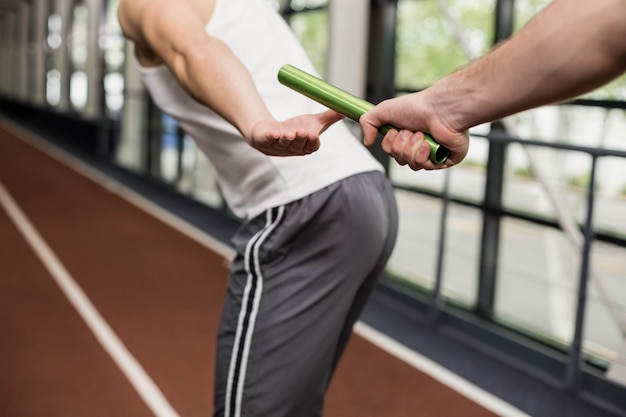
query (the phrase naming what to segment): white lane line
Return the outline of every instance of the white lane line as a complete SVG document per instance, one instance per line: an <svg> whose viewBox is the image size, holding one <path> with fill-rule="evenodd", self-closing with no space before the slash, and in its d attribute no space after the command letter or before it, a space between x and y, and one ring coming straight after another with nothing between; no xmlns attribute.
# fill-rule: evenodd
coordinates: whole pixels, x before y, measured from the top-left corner
<svg viewBox="0 0 626 417"><path fill-rule="evenodd" d="M87 165L70 154L51 145L44 139L6 119L5 121L13 129L19 132L18 136L34 147L44 151L76 171L89 178L157 218L215 252L230 260L234 255L234 249L218 241L192 225L185 222L133 191ZM416 352L359 321L354 328L354 332L382 350L429 375L458 392L502 417L532 417L511 405Z"/></svg>
<svg viewBox="0 0 626 417"><path fill-rule="evenodd" d="M510 404L477 386L457 375L433 361L421 355L384 334L367 325L362 322L359 322L355 325L354 332L377 347L430 376L447 386L491 411L501 417L531 417L531 416L514 407Z"/></svg>
<svg viewBox="0 0 626 417"><path fill-rule="evenodd" d="M56 146L51 144L45 139L4 117L0 116L0 121L5 124L5 129L13 131L18 138L34 148L43 152L83 176L120 197L195 241L208 248L229 261L234 257L235 253L234 249L211 236L191 224L172 214L153 202L75 157L71 154Z"/></svg>
<svg viewBox="0 0 626 417"><path fill-rule="evenodd" d="M159 417L178 417L177 413L168 402L163 394L104 319L52 250L31 223L0 181L0 204L5 210L61 289L105 350L112 358L153 413Z"/></svg>

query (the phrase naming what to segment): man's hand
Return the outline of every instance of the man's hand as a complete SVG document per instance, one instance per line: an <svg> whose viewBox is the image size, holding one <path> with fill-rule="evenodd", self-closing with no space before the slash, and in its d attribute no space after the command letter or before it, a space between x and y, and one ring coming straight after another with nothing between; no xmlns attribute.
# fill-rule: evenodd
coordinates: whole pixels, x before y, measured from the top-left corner
<svg viewBox="0 0 626 417"><path fill-rule="evenodd" d="M366 146L372 146L376 141L380 127L384 125L395 125L398 129L391 129L385 136L381 144L382 149L401 165L407 165L413 170L425 169L429 170L445 168L455 165L462 161L468 152L469 142L468 131L463 129L458 130L448 126L446 122L436 114L427 96L423 93L417 93L383 101L362 116L359 121L364 133L364 142ZM443 164L435 164L429 159L430 151L430 145L425 141L423 132L429 132L435 140L450 151L450 155Z"/></svg>
<svg viewBox="0 0 626 417"><path fill-rule="evenodd" d="M291 156L311 154L320 148L320 135L333 124L342 119L343 115L331 110L320 113L297 116L281 122L273 120L263 120L255 124L246 138L247 142L254 148L267 155L274 156Z"/></svg>

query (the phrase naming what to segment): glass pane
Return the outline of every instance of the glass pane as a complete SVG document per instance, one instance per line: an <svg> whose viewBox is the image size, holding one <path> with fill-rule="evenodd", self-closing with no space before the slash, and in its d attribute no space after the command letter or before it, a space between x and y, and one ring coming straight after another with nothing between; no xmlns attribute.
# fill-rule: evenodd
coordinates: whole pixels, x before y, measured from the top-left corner
<svg viewBox="0 0 626 417"><path fill-rule="evenodd" d="M399 208L399 233L395 248L387 267L387 271L398 280L413 286L432 289L435 279L441 211L442 206L441 200L401 190L395 190Z"/></svg>
<svg viewBox="0 0 626 417"><path fill-rule="evenodd" d="M533 17L549 4L553 0L517 0L514 2L515 12L515 16L514 23L515 27L514 31L516 32L529 22Z"/></svg>
<svg viewBox="0 0 626 417"><path fill-rule="evenodd" d="M299 10L318 8L327 6L329 0L291 0L291 6L294 11L301 11Z"/></svg>
<svg viewBox="0 0 626 417"><path fill-rule="evenodd" d="M326 66L326 58L328 47L328 14L327 10L317 10L298 13L294 13L290 19L290 25L313 63L315 68L323 78ZM319 3L327 3L325 2L316 2Z"/></svg>
<svg viewBox="0 0 626 417"><path fill-rule="evenodd" d="M537 215L551 219L581 224L585 222L587 206L587 197L591 166L591 157L587 154L575 151L567 151L511 144L507 157L507 174L505 178L504 199L504 206L515 211ZM605 157L598 160L596 175L596 195L594 217L595 230L621 238L626 238L626 225L623 221L623 216L626 211L626 159L615 157Z"/></svg>
<svg viewBox="0 0 626 417"><path fill-rule="evenodd" d="M626 212L626 158L608 157L599 160L597 167L596 182L597 192L594 210L594 229L598 232L605 233L621 239L626 240L626 223L624 220Z"/></svg>
<svg viewBox="0 0 626 417"><path fill-rule="evenodd" d="M551 142L567 143L587 147L595 147L618 150L626 150L626 141L624 140L626 128L626 112L621 109L609 109L596 107L573 105L565 105L561 106L547 106L517 114L506 119L507 127L512 135L527 138L539 139Z"/></svg>
<svg viewBox="0 0 626 417"><path fill-rule="evenodd" d="M159 181L171 184L182 193L213 208L220 209L224 208L224 202L220 191L214 166L198 147L194 141L180 130L178 125L172 117L160 112L160 124L158 128L158 134L152 140L159 142L151 147L158 153L158 161L155 165L155 175Z"/></svg>
<svg viewBox="0 0 626 417"><path fill-rule="evenodd" d="M575 321L576 303L576 295L579 273L580 256L578 250L562 232L551 228L534 225L528 222L505 218L502 223L497 286L495 305L495 315L496 319L522 331L557 345L566 345L570 343Z"/></svg>
<svg viewBox="0 0 626 417"><path fill-rule="evenodd" d="M178 183L178 189L183 193L190 195L195 199L208 205L216 209L223 209L225 204L222 197L217 180L217 174L213 165L197 146L193 140L188 136L184 136L182 159L182 170L180 179Z"/></svg>
<svg viewBox="0 0 626 417"><path fill-rule="evenodd" d="M441 193L444 188L445 176L450 174L450 186L449 190L450 196L479 203L483 200L485 185L485 171L488 149L487 142L484 138L472 136L468 155L463 162L447 173L446 170L414 171L407 166L402 166L392 160L390 164L390 178L394 184L413 187Z"/></svg>
<svg viewBox="0 0 626 417"><path fill-rule="evenodd" d="M626 248L600 242L594 242L592 247L591 274L589 278L589 284L584 332L584 348L586 352L603 361L610 367L611 363L618 361L620 352L624 346L624 336L626 332ZM621 361L626 365L626 357L622 357Z"/></svg>
<svg viewBox="0 0 626 417"><path fill-rule="evenodd" d="M63 44L62 29L63 22L61 16L57 14L52 14L48 17L47 26L47 32L48 32L46 40L50 64L46 74L46 102L54 107L60 103L61 95L61 72L56 68L51 67L54 54Z"/></svg>
<svg viewBox="0 0 626 417"><path fill-rule="evenodd" d="M446 297L470 307L475 305L477 295L480 251L482 228L482 214L480 210L455 204L450 204L446 226L446 238L443 273L442 292Z"/></svg>
<svg viewBox="0 0 626 417"><path fill-rule="evenodd" d="M86 67L88 50L87 43L88 21L88 8L84 5L77 5L73 11L70 55L72 66L72 71L70 77L70 99L74 108L79 110L84 108L87 102L88 86Z"/></svg>
<svg viewBox="0 0 626 417"><path fill-rule="evenodd" d="M172 183L179 179L180 171L180 160L179 143L181 139L179 133L177 122L170 116L162 113L161 126L162 126L161 137L160 174L162 180Z"/></svg>
<svg viewBox="0 0 626 417"><path fill-rule="evenodd" d="M124 89L125 85L123 73L123 68L125 60L125 40L122 34L117 17L117 9L119 0L110 0L107 6L105 27L106 35L104 38L104 61L105 65L104 86L104 92L105 104L108 117L114 120L118 120L121 116L124 99Z"/></svg>
<svg viewBox="0 0 626 417"><path fill-rule="evenodd" d="M47 72L46 77L46 99L49 104L53 106L60 104L61 90L61 79L60 70L52 69Z"/></svg>
<svg viewBox="0 0 626 417"><path fill-rule="evenodd" d="M584 222L587 209L586 205L591 166L591 157L585 153L550 149L518 144L511 144L508 150L507 159L508 163L504 186L504 206L514 211L577 224Z"/></svg>
<svg viewBox="0 0 626 417"><path fill-rule="evenodd" d="M562 232L521 221L507 219L503 223L498 286L496 300L496 316L501 322L556 346L566 347L571 343L576 317L578 284L580 279L580 251ZM592 248L591 270L589 280L584 336L584 350L593 357L595 362L607 364L616 360L623 341L622 335L626 330L626 248L594 241Z"/></svg>
<svg viewBox="0 0 626 417"><path fill-rule="evenodd" d="M441 200L407 191L397 190L396 194L400 215L400 226L398 239L393 253L387 267L387 272L396 280L409 286L432 291L436 279L439 250L442 204ZM468 306L475 304L478 278L478 263L482 217L479 210L450 203L446 228L446 238L442 270L442 292L447 298Z"/></svg>
<svg viewBox="0 0 626 417"><path fill-rule="evenodd" d="M398 24L396 34L396 86L401 89L417 90L432 84L440 78L467 64L471 60L486 53L493 43L493 28L495 0L451 0L445 3L432 0L417 1L402 0L398 1Z"/></svg>
<svg viewBox="0 0 626 417"><path fill-rule="evenodd" d="M87 72L83 71L75 71L71 74L70 81L70 98L74 108L77 109L84 109L87 103L88 80L88 76Z"/></svg>

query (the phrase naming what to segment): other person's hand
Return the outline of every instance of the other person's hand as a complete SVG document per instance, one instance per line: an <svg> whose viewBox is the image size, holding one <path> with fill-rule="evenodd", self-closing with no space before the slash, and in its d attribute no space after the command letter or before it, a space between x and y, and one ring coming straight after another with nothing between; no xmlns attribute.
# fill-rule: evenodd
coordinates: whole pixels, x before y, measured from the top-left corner
<svg viewBox="0 0 626 417"><path fill-rule="evenodd" d="M322 113L302 115L291 118L284 121L268 120L263 120L255 124L246 139L251 146L267 155L274 156L293 156L310 154L318 150L320 146L320 135L333 124L342 119L343 115L331 110Z"/></svg>

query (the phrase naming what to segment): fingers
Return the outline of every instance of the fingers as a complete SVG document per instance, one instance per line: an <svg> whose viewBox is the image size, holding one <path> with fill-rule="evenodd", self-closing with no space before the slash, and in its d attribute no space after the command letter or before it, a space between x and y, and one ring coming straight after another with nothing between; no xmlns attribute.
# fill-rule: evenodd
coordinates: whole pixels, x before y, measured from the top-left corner
<svg viewBox="0 0 626 417"><path fill-rule="evenodd" d="M304 115L292 118L281 123L284 129L282 136L272 145L262 152L282 156L291 156L311 154L320 148L320 135L336 122L342 120L344 116L333 110L328 110L321 113L310 115ZM295 131L291 130L295 127Z"/></svg>
<svg viewBox="0 0 626 417"><path fill-rule="evenodd" d="M285 148L286 156L293 155L306 155L316 151L320 148L320 143L319 136L314 136L309 133L305 132L297 132L295 138L290 140L285 143Z"/></svg>
<svg viewBox="0 0 626 417"><path fill-rule="evenodd" d="M320 134L327 130L330 126L339 121L345 117L343 115L333 110L327 110L319 115L321 127L319 133Z"/></svg>
<svg viewBox="0 0 626 417"><path fill-rule="evenodd" d="M385 136L381 144L383 150L397 161L401 165L407 165L413 170L432 169L436 166L429 160L430 156L430 146L426 140L423 133L419 132L413 132L405 130L398 131L391 129Z"/></svg>
<svg viewBox="0 0 626 417"><path fill-rule="evenodd" d="M314 152L318 150L320 146L319 134L315 133L315 129L311 129L307 124L302 123L300 127L289 127L284 123L278 122L271 120L266 120L260 122L253 126L250 133L246 139L250 146L267 155L272 156L291 156L306 155ZM332 117L328 117L327 120L332 120Z"/></svg>
<svg viewBox="0 0 626 417"><path fill-rule="evenodd" d="M278 156L298 156L311 154L319 149L320 145L319 137L316 136L312 137L305 132L297 132L296 134L288 135L281 135L265 142L264 144L257 143L256 148L267 155Z"/></svg>

